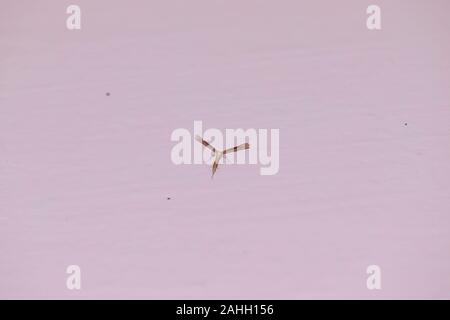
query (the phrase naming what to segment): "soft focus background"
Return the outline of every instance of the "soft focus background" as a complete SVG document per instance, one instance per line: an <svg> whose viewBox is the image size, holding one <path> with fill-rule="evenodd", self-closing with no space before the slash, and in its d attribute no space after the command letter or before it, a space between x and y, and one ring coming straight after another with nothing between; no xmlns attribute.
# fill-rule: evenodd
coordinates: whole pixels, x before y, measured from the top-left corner
<svg viewBox="0 0 450 320"><path fill-rule="evenodd" d="M0 0L0 298L127 298L227 298L246 299L359 298L363 299L450 298L450 2L446 0L306 1L217 0L123 1L100 0L46 1ZM202 120L205 128L280 128L280 173L275 176L260 176L258 165L222 166L212 181L208 165L176 166L170 160L172 130L183 127L193 131L193 120ZM369 31L366 27L366 7L374 3L382 8L382 31ZM82 271L82 291L71 291L66 288L66 266L78 264ZM366 266L375 264L382 268L382 291L366 289ZM66 9L72 3L82 7L82 30L68 31Z"/></svg>

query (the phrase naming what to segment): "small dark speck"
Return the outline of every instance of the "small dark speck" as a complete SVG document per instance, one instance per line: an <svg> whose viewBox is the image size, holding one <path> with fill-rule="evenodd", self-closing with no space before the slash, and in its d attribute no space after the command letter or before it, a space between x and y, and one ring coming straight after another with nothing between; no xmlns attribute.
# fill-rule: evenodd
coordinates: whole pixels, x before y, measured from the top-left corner
<svg viewBox="0 0 450 320"><path fill-rule="evenodd" d="M110 93L108 92L107 91L106 96L110 96Z"/></svg>
<svg viewBox="0 0 450 320"><path fill-rule="evenodd" d="M171 200L171 198L169 197L167 197L167 200Z"/></svg>
<svg viewBox="0 0 450 320"><path fill-rule="evenodd" d="M403 124L406 126L409 124L407 123Z"/></svg>

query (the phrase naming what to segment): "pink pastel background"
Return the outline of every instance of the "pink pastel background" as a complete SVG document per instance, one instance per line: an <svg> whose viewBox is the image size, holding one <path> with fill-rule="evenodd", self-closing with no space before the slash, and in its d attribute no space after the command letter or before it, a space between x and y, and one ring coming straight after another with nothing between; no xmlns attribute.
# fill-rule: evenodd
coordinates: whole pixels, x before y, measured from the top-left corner
<svg viewBox="0 0 450 320"><path fill-rule="evenodd" d="M281 1L242 0L112 1L108 0L44 1L2 0L0 4L0 298L60 298L64 299L95 298L281 299L326 298L396 299L401 298L450 299L450 1L403 0ZM193 120L202 120L205 128L280 128L280 172L276 176L260 176L258 165L222 166L212 181L209 166L175 166L170 159L172 130L183 127L192 130ZM377 3L382 8L382 31L369 31L366 27L366 7ZM382 290L372 292L366 288L366 266L375 264L382 268ZM82 30L66 30L66 7L72 3L82 7ZM82 271L82 291L71 291L66 288L66 266L78 264Z"/></svg>

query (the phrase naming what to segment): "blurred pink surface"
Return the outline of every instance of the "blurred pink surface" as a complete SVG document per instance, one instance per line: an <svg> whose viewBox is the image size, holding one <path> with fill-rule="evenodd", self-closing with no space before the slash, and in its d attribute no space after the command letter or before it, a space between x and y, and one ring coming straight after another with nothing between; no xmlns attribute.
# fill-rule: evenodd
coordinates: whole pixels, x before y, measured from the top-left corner
<svg viewBox="0 0 450 320"><path fill-rule="evenodd" d="M0 298L210 298L263 299L337 298L450 298L450 26L448 1L373 1L382 8L382 31L369 31L366 27L366 7L373 2L356 0L334 1L227 1L223 0L165 1L30 1L2 0L0 14ZM260 176L258 165L222 166L212 181L208 165L172 165L170 132L181 126L192 130L193 120L202 120L205 128L280 128L280 172L274 176ZM66 288L66 266L77 263L82 269L82 291L71 291ZM382 268L382 291L369 291L366 287L366 266L375 264ZM82 7L82 30L66 30L66 7L72 3Z"/></svg>

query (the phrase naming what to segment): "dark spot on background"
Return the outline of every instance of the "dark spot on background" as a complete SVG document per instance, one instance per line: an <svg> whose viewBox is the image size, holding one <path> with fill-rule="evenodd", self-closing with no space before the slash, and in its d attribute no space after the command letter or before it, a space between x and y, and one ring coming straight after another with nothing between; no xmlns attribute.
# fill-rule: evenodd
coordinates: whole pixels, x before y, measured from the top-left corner
<svg viewBox="0 0 450 320"><path fill-rule="evenodd" d="M110 93L108 92L107 91L106 96L110 96Z"/></svg>

